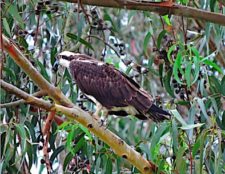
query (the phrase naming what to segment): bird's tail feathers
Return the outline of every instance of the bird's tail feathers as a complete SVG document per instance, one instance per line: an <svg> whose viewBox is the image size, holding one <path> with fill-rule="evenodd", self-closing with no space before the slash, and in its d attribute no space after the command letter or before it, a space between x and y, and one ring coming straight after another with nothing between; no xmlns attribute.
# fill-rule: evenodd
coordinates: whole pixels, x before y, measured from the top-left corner
<svg viewBox="0 0 225 174"><path fill-rule="evenodd" d="M149 114L149 118L156 122L160 122L165 120L169 120L171 116L170 113L169 113L166 111L160 108L154 104L152 104L152 105L148 111L147 114Z"/></svg>

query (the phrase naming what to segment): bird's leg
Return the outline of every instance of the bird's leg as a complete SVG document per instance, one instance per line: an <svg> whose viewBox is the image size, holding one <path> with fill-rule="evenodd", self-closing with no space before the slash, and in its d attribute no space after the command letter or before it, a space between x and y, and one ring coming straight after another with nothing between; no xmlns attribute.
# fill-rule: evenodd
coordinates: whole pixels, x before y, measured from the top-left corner
<svg viewBox="0 0 225 174"><path fill-rule="evenodd" d="M102 105L99 103L96 104L96 110L94 114L93 112L93 117L97 120L99 120L100 119L99 114L100 113L102 109Z"/></svg>
<svg viewBox="0 0 225 174"><path fill-rule="evenodd" d="M104 125L105 122L106 124L105 123L106 129L108 125L107 125L108 111L107 109L103 109L103 113L101 117L101 121L100 126L102 126Z"/></svg>

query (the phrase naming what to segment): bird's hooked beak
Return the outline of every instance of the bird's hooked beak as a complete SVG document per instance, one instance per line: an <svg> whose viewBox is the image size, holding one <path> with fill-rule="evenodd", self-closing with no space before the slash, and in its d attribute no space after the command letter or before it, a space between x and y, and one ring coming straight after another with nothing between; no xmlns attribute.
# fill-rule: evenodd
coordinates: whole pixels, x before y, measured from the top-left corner
<svg viewBox="0 0 225 174"><path fill-rule="evenodd" d="M58 70L59 64L59 60L57 58L55 62L53 65L52 70L55 72L59 71Z"/></svg>

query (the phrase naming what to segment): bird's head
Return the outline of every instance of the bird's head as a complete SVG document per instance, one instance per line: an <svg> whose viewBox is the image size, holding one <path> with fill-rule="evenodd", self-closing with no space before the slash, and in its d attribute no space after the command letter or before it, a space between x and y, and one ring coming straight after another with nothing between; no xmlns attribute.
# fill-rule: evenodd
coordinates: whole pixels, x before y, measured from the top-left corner
<svg viewBox="0 0 225 174"><path fill-rule="evenodd" d="M55 62L52 68L54 72L55 70L55 73L58 69L59 65L63 66L67 68L69 67L70 62L74 59L79 55L80 55L79 53L75 53L68 51L64 51L58 54Z"/></svg>

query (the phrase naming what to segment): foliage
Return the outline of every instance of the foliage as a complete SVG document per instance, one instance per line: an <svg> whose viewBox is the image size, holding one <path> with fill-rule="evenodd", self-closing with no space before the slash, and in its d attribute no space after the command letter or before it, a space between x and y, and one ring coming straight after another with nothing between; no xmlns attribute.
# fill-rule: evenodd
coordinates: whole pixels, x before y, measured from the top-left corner
<svg viewBox="0 0 225 174"><path fill-rule="evenodd" d="M154 96L157 104L169 110L172 114L171 120L162 123L142 122L131 116L122 118L111 116L107 119L108 128L115 133L149 160L155 163L160 171L171 174L175 171L179 173L214 173L219 174L225 172L225 70L217 55L225 55L224 49L225 31L224 27L209 23L203 25L188 19L183 19L167 15L161 16L147 12L143 12L84 6L84 11L68 3L45 1L26 1L25 5L21 0L17 3L5 0L3 4L2 15L3 33L14 40L32 63L48 81L54 83L75 103L85 110L94 111L95 107L80 91L73 82L68 71L60 71L57 75L57 81L51 68L55 61L56 55L63 50L86 53L113 65L131 77ZM49 143L50 159L54 171L59 174L61 169L66 173L74 172L93 173L138 173L137 169L132 166L124 159L115 155L108 145L102 142L81 125L68 120L59 125L53 122ZM21 104L18 106L1 108L0 115L1 122L0 127L0 173L24 173L28 171L41 173L46 170L43 160L42 145L43 138L41 132L47 112L39 108L25 104ZM31 94L38 91L37 87L6 53L5 55L3 73L3 79L8 82ZM224 5L219 9L221 5L219 1L212 0L208 2L199 1L198 8L207 9L217 12L224 11ZM19 99L14 95L8 93L1 89L1 103L13 102ZM190 1L179 1L176 3L190 4ZM216 46L216 51L212 45ZM43 99L48 100L47 96Z"/></svg>

